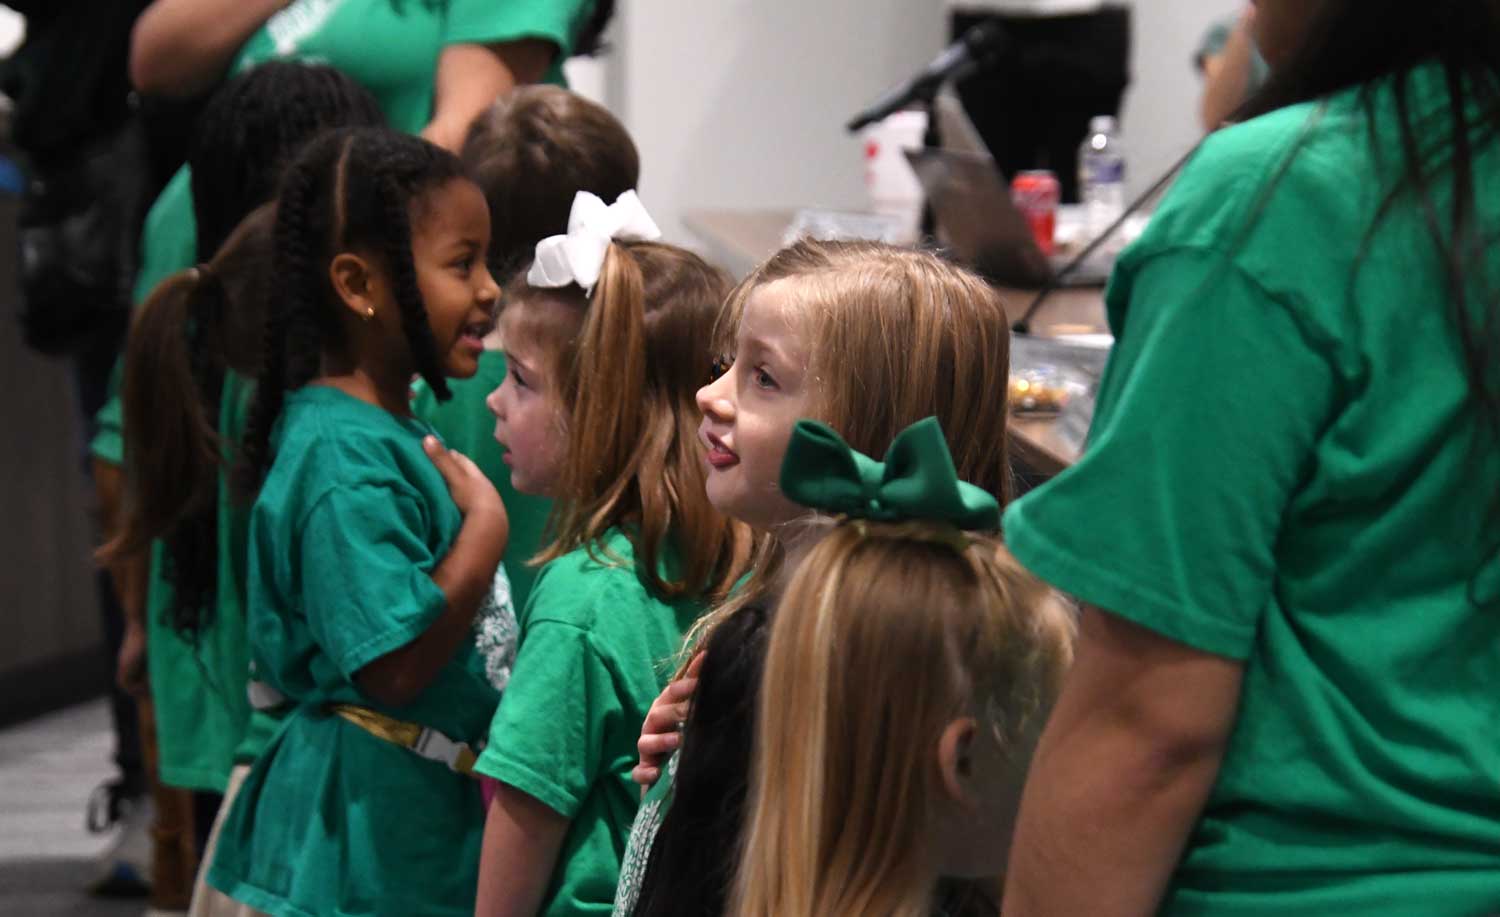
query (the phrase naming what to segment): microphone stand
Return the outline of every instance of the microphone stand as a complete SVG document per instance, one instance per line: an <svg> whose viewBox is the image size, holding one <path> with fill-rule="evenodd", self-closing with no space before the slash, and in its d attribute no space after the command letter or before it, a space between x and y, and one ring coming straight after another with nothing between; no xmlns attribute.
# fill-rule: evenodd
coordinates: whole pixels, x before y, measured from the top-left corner
<svg viewBox="0 0 1500 917"><path fill-rule="evenodd" d="M929 151L941 149L941 133L938 125L936 98L943 83L933 84L929 92L924 93L920 101L927 118L923 141L924 150ZM919 240L936 239L936 215L929 199L924 193L919 230Z"/></svg>
<svg viewBox="0 0 1500 917"><path fill-rule="evenodd" d="M885 118L901 110L917 109L925 111L927 117L923 138L923 147L927 150L941 149L941 133L938 125L936 99L943 86L954 78L964 78L974 71L972 66L961 67L948 79L927 81L913 87L906 97L901 107L885 112ZM936 227L935 213L924 197L919 232L919 239L930 239L935 237ZM867 114L851 121L846 127L850 133L854 133L878 121Z"/></svg>

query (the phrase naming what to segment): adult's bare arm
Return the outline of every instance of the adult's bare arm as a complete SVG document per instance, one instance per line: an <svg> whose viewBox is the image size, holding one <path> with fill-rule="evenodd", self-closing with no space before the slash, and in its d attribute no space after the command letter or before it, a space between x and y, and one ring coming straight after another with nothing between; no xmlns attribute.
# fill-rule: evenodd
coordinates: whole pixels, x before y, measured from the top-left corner
<svg viewBox="0 0 1500 917"><path fill-rule="evenodd" d="M433 117L422 133L426 139L456 152L461 147L469 126L477 116L499 97L516 86L538 82L544 77L557 53L556 44L540 39L521 39L489 45L462 43L446 46L439 58L435 80Z"/></svg>
<svg viewBox="0 0 1500 917"><path fill-rule="evenodd" d="M288 0L154 0L137 20L132 32L129 68L131 83L143 94L173 97L191 97L203 93L222 78L240 48L271 16L288 5Z"/></svg>
<svg viewBox="0 0 1500 917"><path fill-rule="evenodd" d="M1198 651L1107 612L1090 609L1083 614L1075 662L1040 741L1024 792L1003 895L1003 917L1144 917L1155 913L1188 837L1213 786L1238 707L1243 668L1239 662Z"/></svg>

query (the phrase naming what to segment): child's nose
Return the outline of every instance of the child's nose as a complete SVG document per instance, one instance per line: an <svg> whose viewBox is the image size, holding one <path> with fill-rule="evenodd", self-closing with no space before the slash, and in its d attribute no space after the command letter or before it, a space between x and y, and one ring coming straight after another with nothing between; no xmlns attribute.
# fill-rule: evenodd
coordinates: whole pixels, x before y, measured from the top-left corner
<svg viewBox="0 0 1500 917"><path fill-rule="evenodd" d="M730 374L726 373L698 390L696 397L696 403L701 413L710 418L727 423L734 419L734 405L729 396L731 391L729 384Z"/></svg>
<svg viewBox="0 0 1500 917"><path fill-rule="evenodd" d="M485 398L485 403L490 412L498 419L502 419L501 400L500 396L501 392L501 388L497 388Z"/></svg>
<svg viewBox="0 0 1500 917"><path fill-rule="evenodd" d="M479 302L491 306L499 300L500 288L486 266L483 270L479 283L478 296Z"/></svg>

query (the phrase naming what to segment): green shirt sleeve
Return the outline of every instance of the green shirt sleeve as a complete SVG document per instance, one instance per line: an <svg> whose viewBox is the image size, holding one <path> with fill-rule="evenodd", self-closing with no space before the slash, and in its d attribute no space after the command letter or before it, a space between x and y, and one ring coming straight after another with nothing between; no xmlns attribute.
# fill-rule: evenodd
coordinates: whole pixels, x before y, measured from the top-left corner
<svg viewBox="0 0 1500 917"><path fill-rule="evenodd" d="M145 221L141 245L141 263L132 293L135 307L141 305L159 283L174 273L192 266L195 260L196 234L188 166L182 166L153 203ZM124 458L122 393L123 377L123 354L116 362L109 381L107 400L95 417L97 432L90 445L92 456L114 465L123 465Z"/></svg>
<svg viewBox="0 0 1500 917"><path fill-rule="evenodd" d="M526 624L514 669L492 724L488 744L475 769L526 793L571 820L580 810L602 766L608 720L623 715L608 670L593 644L589 632L573 624L546 620ZM545 577L533 593L532 603L547 599Z"/></svg>
<svg viewBox="0 0 1500 917"><path fill-rule="evenodd" d="M487 44L531 38L549 40L559 48L557 63L571 55L578 30L592 9L595 0L473 0L454 0L449 8L444 38L444 44L469 43Z"/></svg>
<svg viewBox="0 0 1500 917"><path fill-rule="evenodd" d="M173 176L154 202L145 219L141 247L141 261L133 292L136 305L144 302L159 283L175 273L193 266L198 259L196 249L196 220L192 197L190 168L184 164Z"/></svg>
<svg viewBox="0 0 1500 917"><path fill-rule="evenodd" d="M1167 247L1118 276L1109 296L1129 303L1102 390L1087 452L1076 466L1012 506L1005 518L1006 540L1019 560L1041 578L1084 601L1201 650L1235 659L1246 659L1275 582L1274 553L1283 513L1307 471L1315 441L1329 418L1338 381L1332 362L1321 355L1316 330L1303 325L1293 307L1279 300L1221 254L1204 249Z"/></svg>
<svg viewBox="0 0 1500 917"><path fill-rule="evenodd" d="M311 635L346 678L352 679L360 668L418 637L446 607L446 598L429 575L438 561L421 536L426 530L423 508L415 496L389 485L359 484L330 489L308 510L300 534L301 592Z"/></svg>
<svg viewBox="0 0 1500 917"><path fill-rule="evenodd" d="M124 461L123 422L123 407L121 397L123 362L123 356L116 360L109 379L107 399L95 416L95 434L90 444L90 451L93 457L116 466L123 466Z"/></svg>

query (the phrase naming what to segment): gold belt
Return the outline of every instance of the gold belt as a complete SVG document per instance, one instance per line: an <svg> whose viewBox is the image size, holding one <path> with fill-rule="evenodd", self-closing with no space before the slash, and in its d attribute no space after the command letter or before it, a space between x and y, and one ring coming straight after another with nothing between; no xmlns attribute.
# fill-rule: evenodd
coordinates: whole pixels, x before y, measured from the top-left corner
<svg viewBox="0 0 1500 917"><path fill-rule="evenodd" d="M474 777L475 753L467 743L454 740L434 729L399 720L366 707L350 704L328 704L328 710L376 737L409 750L424 758L445 764L455 772Z"/></svg>

